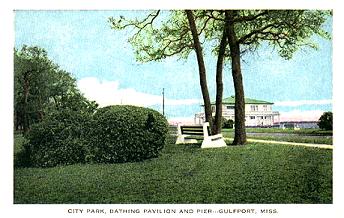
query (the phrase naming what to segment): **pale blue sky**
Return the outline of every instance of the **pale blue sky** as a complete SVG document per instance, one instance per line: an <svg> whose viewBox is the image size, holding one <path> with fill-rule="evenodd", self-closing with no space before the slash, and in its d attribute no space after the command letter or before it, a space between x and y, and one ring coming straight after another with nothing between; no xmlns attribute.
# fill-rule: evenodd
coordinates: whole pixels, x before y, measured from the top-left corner
<svg viewBox="0 0 344 218"><path fill-rule="evenodd" d="M122 93L121 100L125 101L125 97L128 90L135 94L142 93L152 96L161 95L162 88L165 88L166 99L175 100L189 100L202 99L199 84L197 61L193 52L187 60L179 60L173 57L160 62L140 63L135 61L133 49L127 40L131 33L127 31L116 31L111 29L107 19L111 16L134 16L145 13L144 11L15 11L15 47L20 48L23 44L30 45L36 45L46 49L50 58L62 68L70 72L79 80L89 77L96 77L100 82L111 81L116 82L117 94ZM282 112L299 111L323 111L332 110L332 105L320 100L332 100L332 42L325 39L315 38L319 45L319 50L305 49L298 51L291 60L286 61L279 57L276 53L266 46L261 47L256 54L248 54L243 57L242 68L243 72L245 93L246 97L275 102L274 110ZM178 117L191 117L202 108L194 101L184 104L180 102L166 105L166 113L169 118ZM206 61L208 77L208 84L211 97L215 98L215 70L216 58L207 51ZM224 70L224 97L234 94L230 68L227 65ZM332 20L326 23L326 29L332 30ZM295 106L285 106L285 101L293 101ZM161 105L153 105L157 110L161 110Z"/></svg>

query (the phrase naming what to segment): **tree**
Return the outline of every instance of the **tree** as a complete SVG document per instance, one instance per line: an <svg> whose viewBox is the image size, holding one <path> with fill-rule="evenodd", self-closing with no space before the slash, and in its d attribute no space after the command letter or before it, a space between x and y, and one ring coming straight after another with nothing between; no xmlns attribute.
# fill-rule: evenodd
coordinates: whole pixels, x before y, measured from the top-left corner
<svg viewBox="0 0 344 218"><path fill-rule="evenodd" d="M206 73L205 64L204 64L202 48L200 43L196 25L195 20L193 14L191 10L185 10L186 13L192 35L193 41L193 46L195 50L197 58L199 69L199 73L200 83L203 99L205 111L205 115L206 121L208 121L211 128L214 134L214 128L212 124L212 121L211 116L212 118L211 104L208 90L207 86ZM222 82L222 77L221 80Z"/></svg>
<svg viewBox="0 0 344 218"><path fill-rule="evenodd" d="M218 50L218 54L216 68L216 91L215 118L213 128L213 134L217 134L221 133L223 127L222 110L223 89L223 68L226 50L228 30L225 28L223 28L223 32L222 36Z"/></svg>
<svg viewBox="0 0 344 218"><path fill-rule="evenodd" d="M237 145L237 144L241 145L246 143L245 117L245 109L244 92L243 81L241 72L240 53L240 45L237 41L237 36L234 25L234 18L237 13L236 11L225 11L225 29L227 29L228 35L228 42L230 49L230 54L232 66L232 75L234 84L235 94L235 134L233 144Z"/></svg>
<svg viewBox="0 0 344 218"><path fill-rule="evenodd" d="M14 49L14 121L16 130L22 129L26 133L29 129L31 124L39 122L43 120L45 115L53 110L69 109L71 110L83 112L91 112L95 110L97 106L94 102L88 101L80 92L77 88L75 79L71 77L70 73L60 69L59 67L48 58L47 53L44 49L34 46L24 46L19 50Z"/></svg>
<svg viewBox="0 0 344 218"><path fill-rule="evenodd" d="M43 104L46 102L49 95L48 86L51 81L49 75L57 67L48 59L46 51L38 47L33 47L23 46L20 51L15 50L14 53L14 100L16 127L22 126L24 133L28 131L30 124L42 119L43 117Z"/></svg>
<svg viewBox="0 0 344 218"><path fill-rule="evenodd" d="M113 29L120 30L131 27L137 30L128 40L135 48L136 59L141 62L156 61L172 56L177 55L183 58L187 58L192 50L195 51L198 63L200 83L204 105L206 121L210 123L210 127L214 135L221 132L222 102L223 87L222 80L222 72L225 46L226 41L224 36L219 49L219 54L217 64L217 86L216 101L217 107L216 114L215 125L212 125L212 115L211 106L206 77L206 70L204 62L204 55L202 51L202 43L200 37L203 34L208 21L203 22L199 19L199 15L194 16L194 12L189 10L181 11L168 11L169 19L159 22L158 17L162 12L159 10L150 13L140 20L137 19L129 20L122 16L118 20L110 16L109 21ZM156 27L154 27L153 22L157 22ZM163 17L167 17L164 13Z"/></svg>
<svg viewBox="0 0 344 218"><path fill-rule="evenodd" d="M220 77L221 67L222 46L225 45L224 57L231 60L232 74L235 92L235 135L233 144L238 145L246 144L245 115L245 109L243 79L241 69L241 58L242 54L248 51L255 52L263 43L267 43L277 50L282 57L290 59L295 51L304 46L308 46L312 48L316 48L316 44L310 38L315 34L325 38L330 38L329 34L323 30L322 25L331 13L330 11L307 10L228 10L224 11L205 10L201 11L192 11L194 15L195 25L198 30L198 34L204 41L213 42L213 51L218 55L217 82ZM172 11L164 22L160 22L157 28L153 27L153 21L156 20L160 11L151 13L141 21L135 20L126 20L123 16L119 19L109 18L113 28L118 29L123 29L127 27L132 27L137 28L137 32L129 40L135 47L138 60L145 61L159 60L177 54L182 57L187 57L194 46L192 39L195 41L195 34L190 35L188 29L196 29L187 24L182 11ZM217 121L214 122L218 128L215 130L221 130L220 124L221 112L221 99L217 102ZM217 100L220 95L221 83L217 83L218 92ZM212 119L208 117L207 107L205 102L205 112L207 121ZM222 34L227 34L227 43ZM228 44L229 49L225 50Z"/></svg>
<svg viewBox="0 0 344 218"><path fill-rule="evenodd" d="M317 35L330 40L330 35L321 27L327 18L331 15L331 11L307 10L234 10L218 11L208 10L201 13L203 20L214 20L211 27L205 29L207 39L211 41L218 38L224 27L228 34L227 37L229 48L229 54L225 55L231 59L232 74L235 92L235 135L233 144L246 144L245 117L245 109L243 81L241 69L241 58L242 54L248 51L255 52L263 43L267 43L279 52L280 56L286 59L290 59L295 51L302 47L307 46L313 48L317 48L317 44L312 41L312 35Z"/></svg>
<svg viewBox="0 0 344 218"><path fill-rule="evenodd" d="M329 130L333 130L333 113L331 112L324 112L319 119L318 124L318 125L320 129Z"/></svg>

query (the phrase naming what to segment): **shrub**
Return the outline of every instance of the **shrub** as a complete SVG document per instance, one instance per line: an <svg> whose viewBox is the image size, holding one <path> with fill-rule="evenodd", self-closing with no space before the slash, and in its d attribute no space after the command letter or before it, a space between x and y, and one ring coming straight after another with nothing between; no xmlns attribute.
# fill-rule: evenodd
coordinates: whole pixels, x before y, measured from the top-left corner
<svg viewBox="0 0 344 218"><path fill-rule="evenodd" d="M18 152L18 153L14 155L14 166L17 167L29 167L33 164L31 164L31 160L30 156L31 156L30 150L29 150L24 147L23 149Z"/></svg>
<svg viewBox="0 0 344 218"><path fill-rule="evenodd" d="M45 117L43 121L32 126L26 137L28 141L23 147L22 153L18 155L17 165L22 166L51 167L59 165L65 165L85 162L85 157L86 149L84 145L86 144L84 139L88 129L88 123L91 119L91 115L87 113L82 113L66 109L65 110L55 111Z"/></svg>
<svg viewBox="0 0 344 218"><path fill-rule="evenodd" d="M222 124L222 127L225 128L233 129L234 123L234 121L230 119L227 120L225 119Z"/></svg>
<svg viewBox="0 0 344 218"><path fill-rule="evenodd" d="M93 127L90 131L88 141L89 143L87 161L90 161L100 163L113 163L139 161L158 156L159 151L163 148L168 130L167 120L159 113L151 109L133 106L126 106L118 105L116 106L110 106L99 109L94 115L92 125Z"/></svg>
<svg viewBox="0 0 344 218"><path fill-rule="evenodd" d="M333 130L333 113L331 112L324 112L320 118L319 117L318 125L320 129L329 130Z"/></svg>
<svg viewBox="0 0 344 218"><path fill-rule="evenodd" d="M226 128L233 128L233 122L234 124L233 120L229 119L228 120L222 116L221 121L221 126L223 129ZM212 122L215 123L215 117L212 117Z"/></svg>

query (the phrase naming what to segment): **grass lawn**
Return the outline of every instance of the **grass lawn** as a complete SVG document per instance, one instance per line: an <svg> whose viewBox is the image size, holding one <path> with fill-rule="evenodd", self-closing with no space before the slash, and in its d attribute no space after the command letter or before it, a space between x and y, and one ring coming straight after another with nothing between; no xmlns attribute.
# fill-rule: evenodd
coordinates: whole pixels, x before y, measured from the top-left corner
<svg viewBox="0 0 344 218"><path fill-rule="evenodd" d="M298 137L292 136L248 136L248 138L253 139L271 140L276 141L283 141L290 142L303 143L322 144L326 144L331 145L333 144L333 140L331 136L331 138L325 137L314 137L296 136Z"/></svg>
<svg viewBox="0 0 344 218"><path fill-rule="evenodd" d="M332 203L332 150L267 144L249 144L244 146L209 149L200 149L198 145L175 145L171 143L165 147L160 157L142 162L133 163L115 164L74 165L42 169L38 168L15 168L14 173L14 203L20 203L122 203L326 203Z"/></svg>
<svg viewBox="0 0 344 218"><path fill-rule="evenodd" d="M299 130L290 129L274 128L246 128L246 132L251 133L291 133L303 135L310 135L327 136L331 136L333 135L333 131L331 130L311 129L313 128L307 129L303 128ZM228 132L234 132L234 129L223 129L223 131Z"/></svg>
<svg viewBox="0 0 344 218"><path fill-rule="evenodd" d="M287 129L283 130L283 129L256 128L254 129L247 129L247 133L271 133L271 135L252 135L248 134L246 138L253 139L271 140L278 141L282 141L302 143L326 144L333 145L332 131L314 130L310 129L294 130ZM224 137L229 138L234 138L234 134L233 129L224 129L222 132Z"/></svg>

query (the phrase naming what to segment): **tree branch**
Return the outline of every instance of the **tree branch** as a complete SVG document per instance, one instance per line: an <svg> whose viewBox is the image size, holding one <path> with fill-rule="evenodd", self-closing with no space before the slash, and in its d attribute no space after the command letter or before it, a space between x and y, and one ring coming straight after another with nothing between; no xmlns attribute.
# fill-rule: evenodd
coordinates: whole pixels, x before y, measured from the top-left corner
<svg viewBox="0 0 344 218"><path fill-rule="evenodd" d="M233 19L233 22L238 22L249 21L253 21L258 18L269 13L268 12L267 10L264 11L256 15L245 16L236 18Z"/></svg>
<svg viewBox="0 0 344 218"><path fill-rule="evenodd" d="M140 30L136 33L139 34L141 30L145 28L146 26L150 25L152 26L154 21L158 16L160 12L160 10L157 10L156 14L154 15L152 15L152 13L141 23L143 23L151 16L153 16L153 18L142 27L141 26Z"/></svg>
<svg viewBox="0 0 344 218"><path fill-rule="evenodd" d="M226 20L215 16L214 16L213 12L215 11L211 10L210 11L209 10L210 14L209 13L205 13L205 16L209 18L210 19L214 19L215 20L224 22Z"/></svg>
<svg viewBox="0 0 344 218"><path fill-rule="evenodd" d="M264 30L268 29L269 28L274 27L278 28L281 23L273 23L269 24L259 29L254 30L249 33L250 34L245 35L238 39L238 43L240 44L244 44L245 41L256 34L264 34Z"/></svg>
<svg viewBox="0 0 344 218"><path fill-rule="evenodd" d="M203 27L201 28L198 34L199 35L201 35L205 28L206 28L207 24L211 18L212 17L208 17L204 23Z"/></svg>
<svg viewBox="0 0 344 218"><path fill-rule="evenodd" d="M149 14L146 18L141 21L135 20L136 21L130 20L124 20L126 19L122 16L120 16L120 20L116 21L113 17L109 18L109 19L112 24L112 28L117 29L124 29L128 27L133 27L138 29L138 32L135 33L133 37L137 36L139 33L149 25L152 26L154 21L158 16L160 14L160 10L157 10L155 13L153 12ZM121 26L122 21L126 21L126 24L122 25ZM150 20L148 19L151 18Z"/></svg>

